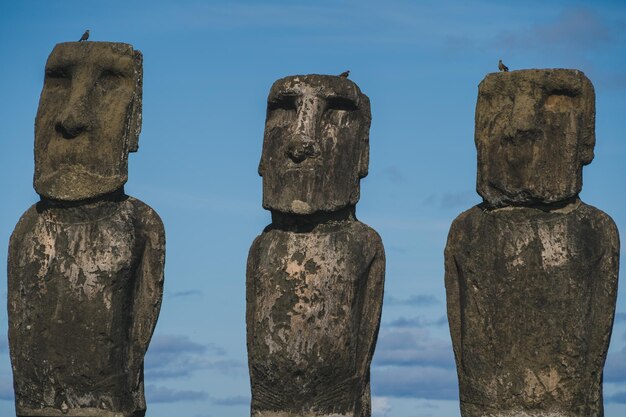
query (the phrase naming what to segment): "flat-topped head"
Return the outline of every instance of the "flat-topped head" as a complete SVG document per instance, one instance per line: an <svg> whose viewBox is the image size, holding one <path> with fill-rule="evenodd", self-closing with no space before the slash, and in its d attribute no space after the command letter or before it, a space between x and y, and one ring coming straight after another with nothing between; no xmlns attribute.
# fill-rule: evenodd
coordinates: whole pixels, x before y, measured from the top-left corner
<svg viewBox="0 0 626 417"><path fill-rule="evenodd" d="M550 204L576 197L582 188L582 166L592 162L595 142L595 95L593 85L581 71L564 69L541 69L488 74L480 84L476 112L475 139L478 157L477 191L490 206Z"/></svg>
<svg viewBox="0 0 626 417"><path fill-rule="evenodd" d="M141 128L142 54L129 44L102 42L70 42L56 45L47 61L44 83L35 124L35 163L34 186L37 193L46 198L65 201L77 201L97 197L119 189L128 179L128 152L136 152Z"/></svg>
<svg viewBox="0 0 626 417"><path fill-rule="evenodd" d="M284 78L275 82L269 94L262 156L259 167L259 173L263 178L263 207L269 210L292 214L311 214L317 212L333 212L358 202L360 194L360 178L367 176L369 155L369 130L371 119L369 99L363 94L355 83L343 77L323 75L299 75Z"/></svg>

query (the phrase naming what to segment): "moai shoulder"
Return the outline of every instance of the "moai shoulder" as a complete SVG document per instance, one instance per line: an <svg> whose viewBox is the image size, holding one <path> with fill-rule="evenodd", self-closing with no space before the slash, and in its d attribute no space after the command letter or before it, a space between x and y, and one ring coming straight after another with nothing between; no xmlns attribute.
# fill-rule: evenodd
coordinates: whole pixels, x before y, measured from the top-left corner
<svg viewBox="0 0 626 417"><path fill-rule="evenodd" d="M369 370L378 331L382 306L385 260L381 239L373 229L355 219L355 206L359 198L359 182L368 170L370 113L369 100L352 81L333 76L308 75L289 77L276 81L269 94L265 134L259 172L263 179L263 206L272 212L272 222L254 242L250 250L247 269L247 342L252 394L252 416L289 417L369 417L371 413Z"/></svg>
<svg viewBox="0 0 626 417"><path fill-rule="evenodd" d="M477 191L483 198L483 203L461 214L451 226L445 253L446 285L449 322L459 378L462 417L510 417L523 415L533 417L603 417L602 374L613 323L617 290L619 239L614 222L603 212L580 201L578 195L582 186L582 167L592 161L595 138L595 98L592 84L581 71L556 69L515 71L488 75L479 85L475 138L478 155Z"/></svg>
<svg viewBox="0 0 626 417"><path fill-rule="evenodd" d="M132 417L143 416L146 408L143 389L143 360L158 317L162 297L165 242L163 225L157 213L144 203L123 193L128 171L128 153L137 150L141 123L142 55L127 44L99 42L57 44L46 63L45 79L35 125L35 165L34 186L41 199L21 217L10 239L8 266L9 343L18 416Z"/></svg>

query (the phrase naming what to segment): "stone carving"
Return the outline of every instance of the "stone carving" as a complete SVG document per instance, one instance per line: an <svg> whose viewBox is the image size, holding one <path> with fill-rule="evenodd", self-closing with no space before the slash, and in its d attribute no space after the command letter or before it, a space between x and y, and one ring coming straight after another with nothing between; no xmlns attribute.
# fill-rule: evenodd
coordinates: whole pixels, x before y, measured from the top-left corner
<svg viewBox="0 0 626 417"><path fill-rule="evenodd" d="M582 186L582 166L591 163L595 138L595 98L592 83L579 70L530 70L490 74L480 84L477 104L475 141L478 153L477 189L484 202L460 215L452 224L445 253L448 315L460 386L461 413L463 417L599 417L603 415L602 375L613 322L617 288L619 241L617 229L610 217L601 211L580 201L578 195Z"/></svg>
<svg viewBox="0 0 626 417"><path fill-rule="evenodd" d="M355 218L355 206L359 198L359 182L368 170L370 111L369 100L352 81L335 76L308 75L288 77L277 81L270 90L263 148L259 171L263 179L263 206L272 212L272 222L252 244L247 264L247 343L252 392L251 414L255 417L369 417L371 413L369 372L379 327L383 295L385 259L381 239L375 231Z"/></svg>
<svg viewBox="0 0 626 417"><path fill-rule="evenodd" d="M135 417L144 415L146 409L143 388L143 360L158 317L162 295L165 240L163 226L157 214L141 201L125 195L123 186L127 179L128 152L137 151L141 122L142 55L129 44L97 42L73 42L57 44L49 57L35 127L35 165L34 186L41 199L21 217L11 237L8 264L9 341L18 416Z"/></svg>

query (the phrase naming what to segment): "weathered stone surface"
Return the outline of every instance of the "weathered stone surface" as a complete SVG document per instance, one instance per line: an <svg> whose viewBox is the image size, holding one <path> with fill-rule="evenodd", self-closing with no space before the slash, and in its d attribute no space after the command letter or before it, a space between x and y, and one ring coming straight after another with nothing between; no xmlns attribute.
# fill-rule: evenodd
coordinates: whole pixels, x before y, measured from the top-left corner
<svg viewBox="0 0 626 417"><path fill-rule="evenodd" d="M529 70L489 74L480 84L476 112L476 123L475 138L478 156L477 192L492 206L543 204L562 201L577 196L582 186L582 166L592 162L595 139L595 99L593 86L583 73L575 70L552 69L548 70Z"/></svg>
<svg viewBox="0 0 626 417"><path fill-rule="evenodd" d="M141 54L125 44L81 42L56 45L49 59L36 124L35 157L35 188L42 198L21 217L10 239L8 266L9 341L18 416L129 417L144 416L146 408L143 389L143 360L159 313L162 295L165 240L163 226L157 214L142 202L124 194L123 185L126 181L128 151L136 150L140 124L141 80Z"/></svg>
<svg viewBox="0 0 626 417"><path fill-rule="evenodd" d="M270 90L262 156L258 172L263 178L263 208L293 214L309 214L320 211L329 212L357 203L360 195L359 180L367 175L369 156L369 128L371 120L369 100L352 81L335 76L308 75L288 77L276 81Z"/></svg>
<svg viewBox="0 0 626 417"><path fill-rule="evenodd" d="M602 374L612 328L617 290L619 239L615 224L605 213L580 201L577 196L582 184L581 168L593 159L593 87L581 72L570 70L531 70L488 75L480 85L476 119L476 143L478 150L478 190L485 202L460 215L452 224L445 253L448 316L459 378L462 417L603 417Z"/></svg>
<svg viewBox="0 0 626 417"><path fill-rule="evenodd" d="M272 222L254 242L250 250L247 269L247 343L252 392L251 415L257 417L369 417L371 413L369 371L379 327L383 294L385 259L381 239L375 231L355 218L355 206L359 196L359 179L367 174L370 113L368 100L352 81L332 76L308 75L290 77L277 81L270 92L264 146L260 167L264 188L264 207L272 210Z"/></svg>
<svg viewBox="0 0 626 417"><path fill-rule="evenodd" d="M44 197L57 200L72 201L84 200L117 190L127 182L128 152L137 151L141 126L142 54L127 44L102 42L73 42L57 44L47 60L44 87L41 94L35 126L35 167L34 184L36 192Z"/></svg>

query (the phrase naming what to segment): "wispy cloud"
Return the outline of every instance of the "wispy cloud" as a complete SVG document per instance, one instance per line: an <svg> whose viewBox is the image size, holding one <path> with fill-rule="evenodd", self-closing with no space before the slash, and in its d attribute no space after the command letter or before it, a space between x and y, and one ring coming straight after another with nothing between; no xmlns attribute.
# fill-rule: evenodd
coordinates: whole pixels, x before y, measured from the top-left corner
<svg viewBox="0 0 626 417"><path fill-rule="evenodd" d="M146 385L146 397L148 402L159 403L171 403L176 402L197 401L209 399L209 395L205 391L183 390L176 390L165 387L152 385Z"/></svg>
<svg viewBox="0 0 626 417"><path fill-rule="evenodd" d="M381 331L374 360L374 365L379 366L413 366L417 365L444 368L455 368L454 359L451 342L431 338L428 331L424 329L410 329L401 328Z"/></svg>
<svg viewBox="0 0 626 417"><path fill-rule="evenodd" d="M621 351L615 352L608 355L604 369L604 382L612 382L616 383L621 382L626 382L626 346Z"/></svg>
<svg viewBox="0 0 626 417"><path fill-rule="evenodd" d="M447 316L440 316L439 318L435 319L426 318L422 317L413 317L411 318L401 317L384 324L384 328L423 328L433 326L442 326L447 324Z"/></svg>
<svg viewBox="0 0 626 417"><path fill-rule="evenodd" d="M180 22L194 27L211 29L222 28L240 29L253 27L262 28L289 28L293 29L329 27L341 27L345 22L344 15L341 10L347 8L339 4L331 14L326 7L314 5L248 3L244 4L239 3L219 4L199 4L194 7L176 8L175 16Z"/></svg>
<svg viewBox="0 0 626 417"><path fill-rule="evenodd" d="M480 197L473 191L466 191L435 193L431 194L424 200L424 204L438 207L442 209L449 209L468 208L480 202Z"/></svg>
<svg viewBox="0 0 626 417"><path fill-rule="evenodd" d="M188 336L168 335L155 336L146 355L145 368L146 377L151 380L168 378L185 377L201 369L212 369L224 374L231 374L240 373L245 369L245 365L237 361L224 358L226 354L224 349L213 344L204 345L190 340Z"/></svg>
<svg viewBox="0 0 626 417"><path fill-rule="evenodd" d="M560 48L580 50L585 49L595 49L604 45L614 37L609 25L597 12L586 8L571 8L563 10L555 20L546 23L533 25L527 31L519 33L504 33L501 37L501 42L507 46L526 49L531 45L538 45Z"/></svg>
<svg viewBox="0 0 626 417"><path fill-rule="evenodd" d="M215 398L211 398L212 404L220 406L248 406L250 403L250 397L242 396L231 396L233 397Z"/></svg>
<svg viewBox="0 0 626 417"><path fill-rule="evenodd" d="M622 25L609 19L610 17L590 8L571 7L563 9L550 20L524 27L519 27L514 31L502 30L493 42L493 48L499 50L511 69L528 67L524 62L542 65L579 68L584 71L597 83L603 86L623 87L623 66L605 65L607 56L616 56L617 63L622 55L623 46L618 38Z"/></svg>
<svg viewBox="0 0 626 417"><path fill-rule="evenodd" d="M406 174L398 167L394 165L390 165L383 169L381 173L383 177L384 177L391 182L395 184L401 183L405 183L407 179Z"/></svg>
<svg viewBox="0 0 626 417"><path fill-rule="evenodd" d="M199 290L187 290L183 291L172 292L170 297L175 298L184 297L199 296L203 293Z"/></svg>
<svg viewBox="0 0 626 417"><path fill-rule="evenodd" d="M626 404L626 391L621 391L612 395L605 397L605 401L608 403L615 403Z"/></svg>
<svg viewBox="0 0 626 417"><path fill-rule="evenodd" d="M392 409L390 399L386 397L373 396L371 400L372 413L373 417L386 417L390 415Z"/></svg>
<svg viewBox="0 0 626 417"><path fill-rule="evenodd" d="M413 295L407 298L399 298L392 296L386 296L384 301L385 305L397 306L401 305L414 306L427 306L436 305L440 303L439 299L432 295L418 294L420 295Z"/></svg>
<svg viewBox="0 0 626 417"><path fill-rule="evenodd" d="M207 351L220 356L225 354L225 350L213 344L205 345L192 341L188 336L180 335L159 335L154 337L150 345L149 354L156 356L163 356L176 355L182 353L202 353ZM164 359L171 359L169 358L161 358Z"/></svg>
<svg viewBox="0 0 626 417"><path fill-rule="evenodd" d="M413 366L411 367L380 367L372 369L372 381L373 393L379 396L420 398L438 400L451 400L458 399L458 384L455 370L420 366Z"/></svg>
<svg viewBox="0 0 626 417"><path fill-rule="evenodd" d="M11 375L5 374L0 374L0 400L14 401L14 395L12 379Z"/></svg>
<svg viewBox="0 0 626 417"><path fill-rule="evenodd" d="M394 397L409 397L429 399L453 399L458 398L458 394L454 358L450 340L433 339L426 329L412 328L394 328L381 331L372 369L373 394L381 396Z"/></svg>

